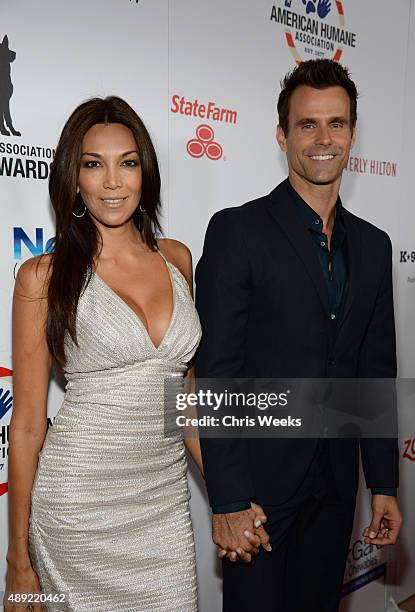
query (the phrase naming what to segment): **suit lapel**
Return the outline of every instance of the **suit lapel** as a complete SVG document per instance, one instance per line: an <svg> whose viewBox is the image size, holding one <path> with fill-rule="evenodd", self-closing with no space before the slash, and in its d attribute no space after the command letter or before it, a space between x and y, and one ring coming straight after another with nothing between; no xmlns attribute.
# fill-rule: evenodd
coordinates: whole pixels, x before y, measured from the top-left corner
<svg viewBox="0 0 415 612"><path fill-rule="evenodd" d="M348 274L348 288L345 305L343 311L340 322L340 326L343 325L349 313L360 286L360 276L362 264L362 250L361 235L358 226L353 221L353 216L344 209L344 221L346 230L347 252Z"/></svg>
<svg viewBox="0 0 415 612"><path fill-rule="evenodd" d="M286 180L273 190L270 195L269 212L285 233L295 251L301 259L307 272L312 280L324 311L328 314L329 305L328 300L328 293L315 246L309 236L307 230L301 222L301 220L287 188Z"/></svg>

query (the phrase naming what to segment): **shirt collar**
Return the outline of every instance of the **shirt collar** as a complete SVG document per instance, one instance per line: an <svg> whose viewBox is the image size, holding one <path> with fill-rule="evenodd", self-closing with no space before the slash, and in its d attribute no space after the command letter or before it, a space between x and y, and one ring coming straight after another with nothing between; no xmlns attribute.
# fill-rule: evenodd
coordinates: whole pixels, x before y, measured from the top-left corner
<svg viewBox="0 0 415 612"><path fill-rule="evenodd" d="M321 232L323 224L320 216L309 206L292 186L289 180L287 180L288 188L290 194L299 212L304 225L308 229ZM333 230L336 228L336 235L340 229L340 233L345 234L345 229L343 215L343 208L340 197L338 195L335 208L335 220Z"/></svg>

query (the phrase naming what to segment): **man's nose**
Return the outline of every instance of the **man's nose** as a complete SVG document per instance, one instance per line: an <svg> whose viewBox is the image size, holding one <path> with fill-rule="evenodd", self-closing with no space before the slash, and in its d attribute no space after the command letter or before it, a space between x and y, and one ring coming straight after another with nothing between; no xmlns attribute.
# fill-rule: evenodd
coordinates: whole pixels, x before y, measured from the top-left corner
<svg viewBox="0 0 415 612"><path fill-rule="evenodd" d="M328 145L332 144L332 139L329 127L330 126L322 125L317 128L316 135L316 142L317 144Z"/></svg>

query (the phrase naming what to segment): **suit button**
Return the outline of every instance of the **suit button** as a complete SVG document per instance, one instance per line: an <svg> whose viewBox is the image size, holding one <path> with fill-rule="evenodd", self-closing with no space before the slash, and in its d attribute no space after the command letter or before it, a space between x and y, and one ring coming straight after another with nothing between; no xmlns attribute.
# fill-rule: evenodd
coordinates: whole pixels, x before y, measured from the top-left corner
<svg viewBox="0 0 415 612"><path fill-rule="evenodd" d="M335 361L333 360L329 360L328 363L329 366L332 367L335 365Z"/></svg>

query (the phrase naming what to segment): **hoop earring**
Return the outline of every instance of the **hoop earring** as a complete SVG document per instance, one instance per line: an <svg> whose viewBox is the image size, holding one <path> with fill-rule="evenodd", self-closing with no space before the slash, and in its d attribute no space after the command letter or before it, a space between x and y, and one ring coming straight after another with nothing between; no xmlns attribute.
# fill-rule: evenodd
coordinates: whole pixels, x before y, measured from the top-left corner
<svg viewBox="0 0 415 612"><path fill-rule="evenodd" d="M81 218L85 215L86 211L86 209L87 209L85 205L84 206L84 210L81 214L77 214L73 211L72 210L72 215L77 218Z"/></svg>
<svg viewBox="0 0 415 612"><path fill-rule="evenodd" d="M139 209L141 213L146 214L147 211L142 207L141 202L139 205Z"/></svg>

